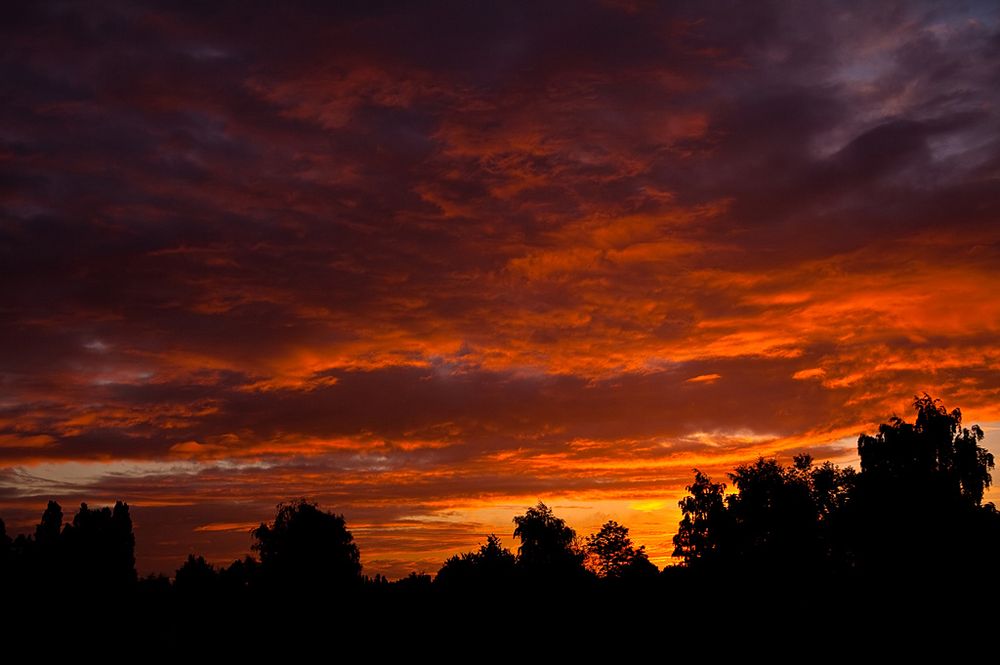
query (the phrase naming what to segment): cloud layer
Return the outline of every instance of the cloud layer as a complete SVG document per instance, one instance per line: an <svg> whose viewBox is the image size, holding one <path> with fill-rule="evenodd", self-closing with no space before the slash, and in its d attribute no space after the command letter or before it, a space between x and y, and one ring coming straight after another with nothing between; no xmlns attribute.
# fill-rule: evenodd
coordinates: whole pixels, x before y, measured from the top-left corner
<svg viewBox="0 0 1000 665"><path fill-rule="evenodd" d="M1 28L0 95L0 512L16 530L29 528L49 496L68 502L125 499L135 505L141 570L171 571L192 548L222 560L246 551L249 526L271 515L276 501L305 495L347 515L370 573L436 568L444 557L511 528L510 517L542 497L587 533L611 515L628 524L660 564L668 561L678 498L695 465L721 474L736 462L808 449L825 458L850 459L853 439L925 389L983 423L1000 421L1000 114L1000 15L991 4L856 3L634 3L326 3L249 7L242 3L27 4L11 9Z"/></svg>

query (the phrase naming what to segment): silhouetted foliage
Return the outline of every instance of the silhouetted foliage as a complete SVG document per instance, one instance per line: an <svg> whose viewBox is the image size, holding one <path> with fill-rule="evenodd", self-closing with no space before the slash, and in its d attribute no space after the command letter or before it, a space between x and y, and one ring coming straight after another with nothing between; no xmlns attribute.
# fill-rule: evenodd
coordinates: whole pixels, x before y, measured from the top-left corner
<svg viewBox="0 0 1000 665"><path fill-rule="evenodd" d="M241 559L234 560L229 566L218 571L220 587L230 594L245 594L257 584L260 572L260 565L258 561L248 556Z"/></svg>
<svg viewBox="0 0 1000 665"><path fill-rule="evenodd" d="M6 577L8 585L19 589L34 588L48 593L71 594L91 593L114 594L124 592L135 586L136 579L133 530L127 504L119 502L112 508L91 509L83 503L71 523L64 525L62 508L56 501L49 501L32 535L20 535L12 541L0 537L0 548L6 543L5 552L0 554L4 569L0 574L0 579Z"/></svg>
<svg viewBox="0 0 1000 665"><path fill-rule="evenodd" d="M991 482L992 455L977 444L983 439L980 428L962 429L960 410L949 411L926 395L914 399L917 419L913 425L894 415L874 436L861 434L858 444L862 472L825 463L816 467L808 455L796 456L789 467L762 458L751 464L738 466L729 476L736 492L725 497L725 487L697 471L688 496L680 501L683 517L675 540L675 556L681 556L687 566L762 578L775 575L794 577L810 574L860 575L865 579L904 580L927 575L929 571L949 569L951 575L968 576L987 551L995 553L1000 529L993 506L981 507L982 495Z"/></svg>
<svg viewBox="0 0 1000 665"><path fill-rule="evenodd" d="M388 578L381 574L376 573L373 577L365 576L363 578L363 582L366 588L373 590L380 590L386 587L390 584Z"/></svg>
<svg viewBox="0 0 1000 665"><path fill-rule="evenodd" d="M8 587L11 570L11 564L13 540L7 535L6 525L3 519L0 519L0 594Z"/></svg>
<svg viewBox="0 0 1000 665"><path fill-rule="evenodd" d="M429 592L432 586L432 580L431 576L425 573L411 572L406 577L402 578L391 584L396 592L412 594L420 594Z"/></svg>
<svg viewBox="0 0 1000 665"><path fill-rule="evenodd" d="M524 515L513 517L516 527L512 535L521 541L518 551L517 565L526 574L537 579L545 578L556 583L564 583L568 580L581 577L586 572L583 563L585 553L577 544L575 531L560 518L556 517L550 508L540 501L536 506L529 508Z"/></svg>
<svg viewBox="0 0 1000 665"><path fill-rule="evenodd" d="M820 572L836 567L834 545L838 511L848 502L855 475L852 469L842 470L828 463L815 467L809 455L795 456L792 466L786 467L776 461L761 458L751 464L740 465L728 476L737 492L725 497L725 485L714 483L698 470L694 482L688 489L691 494L680 501L683 517L675 539L675 556L681 556L687 565L709 565L717 569L756 575L777 574L793 578L809 571Z"/></svg>
<svg viewBox="0 0 1000 665"><path fill-rule="evenodd" d="M875 436L861 434L858 440L858 450L867 485L877 485L884 494L904 489L915 490L937 501L950 503L959 497L971 505L980 505L986 488L991 484L991 471L994 467L994 456L978 444L984 436L978 425L963 429L961 411L957 408L950 412L938 401L925 394L913 402L918 414L915 423L911 424L894 415L887 424L882 424Z"/></svg>
<svg viewBox="0 0 1000 665"><path fill-rule="evenodd" d="M984 433L978 426L963 429L960 409L948 410L939 402L926 394L913 400L918 418L911 424L894 415L874 436L862 434L857 441L861 467L847 518L851 528L843 544L846 557L852 567L884 579L895 579L901 582L926 574L928 570L949 570L949 576L975 576L996 546L996 513L992 506L981 506L984 491L990 484L994 460L992 455L979 445Z"/></svg>
<svg viewBox="0 0 1000 665"><path fill-rule="evenodd" d="M35 542L40 548L50 547L54 548L58 546L59 538L61 531L63 519L63 513L60 505L55 501L49 501L40 521L35 530Z"/></svg>
<svg viewBox="0 0 1000 665"><path fill-rule="evenodd" d="M824 510L834 499L817 492L813 476L818 472L829 481L829 474L822 470L813 469L810 457L796 457L793 467L785 467L772 460L758 459L755 463L738 467L729 476L738 492L728 498L729 532L723 546L730 557L739 561L741 567L761 571L768 570L788 576L796 577L810 570L819 570L826 565L824 547ZM835 480L829 486L834 493L841 485Z"/></svg>
<svg viewBox="0 0 1000 665"><path fill-rule="evenodd" d="M262 524L251 532L256 542L251 548L260 555L260 574L262 583L272 590L293 590L299 592L319 592L336 588L353 589L359 586L361 581L360 554L351 534L347 529L343 516L321 511L316 504L301 500L279 505L273 524Z"/></svg>
<svg viewBox="0 0 1000 665"><path fill-rule="evenodd" d="M633 580L654 577L659 571L649 560L645 552L645 546L635 547L630 537L628 528L610 519L598 532L586 537L586 547L593 568L599 577L614 580Z"/></svg>
<svg viewBox="0 0 1000 665"><path fill-rule="evenodd" d="M683 516L673 540L675 547L673 556L681 558L688 565L716 562L721 557L720 548L720 534L726 530L728 517L725 510L725 484L712 482L708 476L696 469L694 482L686 488L690 495L680 500L679 505Z"/></svg>
<svg viewBox="0 0 1000 665"><path fill-rule="evenodd" d="M201 556L189 555L186 561L176 572L174 580L174 585L178 592L188 594L209 594L218 591L219 578L214 566L210 564Z"/></svg>
<svg viewBox="0 0 1000 665"><path fill-rule="evenodd" d="M516 559L512 552L502 546L500 539L494 534L490 534L478 551L453 556L446 561L435 577L435 585L440 588L452 591L476 591L497 590L505 588L514 580L516 572Z"/></svg>
<svg viewBox="0 0 1000 665"><path fill-rule="evenodd" d="M67 525L62 532L62 542L66 564L77 584L98 588L124 588L136 582L134 549L135 545L132 523L127 504L119 501L111 508L89 509L86 503L82 503L71 525Z"/></svg>
<svg viewBox="0 0 1000 665"><path fill-rule="evenodd" d="M173 581L159 574L136 580L132 519L126 503L94 509L84 503L68 525L58 502L50 500L33 532L11 538L0 519L0 586L6 593L48 601L71 593L90 600L128 592L143 601L193 609L203 600L230 600L234 609L245 599L282 593L322 595L350 591L357 603L394 603L399 621L437 597L451 604L450 593L471 593L499 611L498 598L564 599L569 591L593 591L610 608L625 595L639 600L638 592L663 589L698 611L709 609L719 593L735 590L747 601L779 600L782 604L832 604L848 611L863 598L928 598L941 589L974 599L991 576L1000 547L1000 514L982 499L992 480L993 456L981 446L982 429L962 427L960 414L925 395L913 401L918 415L913 424L894 416L873 435L862 434L857 442L862 471L814 462L808 454L795 455L789 466L765 457L736 467L728 476L730 491L698 470L680 505L682 516L674 542L674 555L683 562L659 573L626 527L611 519L580 545L574 530L541 501L513 519L519 546L516 556L492 533L477 550L447 558L435 578L420 572L395 581L361 575L360 554L343 516L323 511L305 499L278 505L274 520L252 530L254 558L248 556L223 567L193 554L178 568ZM806 593L799 593L807 579L812 585ZM625 604L620 616L630 617Z"/></svg>
<svg viewBox="0 0 1000 665"><path fill-rule="evenodd" d="M162 602L169 597L174 589L168 576L161 574L150 574L146 576L139 578L136 585L137 593L142 597L154 599L155 602Z"/></svg>

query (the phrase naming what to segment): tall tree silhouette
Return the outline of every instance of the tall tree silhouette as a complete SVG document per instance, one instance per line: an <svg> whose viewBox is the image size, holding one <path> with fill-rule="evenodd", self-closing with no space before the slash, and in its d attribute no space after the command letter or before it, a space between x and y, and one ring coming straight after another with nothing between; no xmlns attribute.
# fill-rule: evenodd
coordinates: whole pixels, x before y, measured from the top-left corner
<svg viewBox="0 0 1000 665"><path fill-rule="evenodd" d="M259 554L261 580L270 590L281 589L297 592L316 592L337 589L355 589L361 584L360 553L342 516L320 510L316 504L302 499L295 502L279 504L274 522L270 524L262 524L251 532L256 541L251 548Z"/></svg>
<svg viewBox="0 0 1000 665"><path fill-rule="evenodd" d="M84 502L70 524L64 524L62 507L55 501L49 501L33 536L20 535L11 543L7 566L17 578L10 582L20 588L34 588L48 593L75 594L99 591L103 594L124 592L133 587L137 579L135 567L135 540L128 505L119 501L111 508L90 509Z"/></svg>
<svg viewBox="0 0 1000 665"><path fill-rule="evenodd" d="M924 394L912 402L917 414L913 424L897 416L882 424L875 435L861 434L858 440L861 469L849 509L849 521L852 527L847 552L853 567L882 579L894 579L901 582L927 576L928 571L949 571L950 576L975 576L986 553L996 547L997 519L993 505L982 507L982 498L992 479L993 455L979 445L984 433L978 426L963 428L960 409L949 411L936 399Z"/></svg>
<svg viewBox="0 0 1000 665"><path fill-rule="evenodd" d="M689 494L679 501L682 517L677 534L673 537L674 549L673 556L682 558L683 562L689 566L710 565L718 562L722 556L721 548L724 538L723 533L728 530L728 516L726 512L725 495L726 484L722 483L713 483L707 475L696 468L694 482L686 488Z"/></svg>
<svg viewBox="0 0 1000 665"><path fill-rule="evenodd" d="M936 399L926 394L913 400L917 415L915 422L911 424L896 416L880 426L877 435L860 434L858 445L862 471L870 484L876 483L888 492L906 485L912 491L918 491L937 500L949 502L960 497L972 505L980 505L986 488L991 484L991 471L994 467L994 456L979 444L985 435L978 425L963 429L961 411L956 408L950 412Z"/></svg>
<svg viewBox="0 0 1000 665"><path fill-rule="evenodd" d="M61 535L66 571L70 576L70 585L90 589L121 590L135 583L136 578L133 528L128 505L118 500L113 508L90 509L86 503L82 503L71 524L65 526Z"/></svg>
<svg viewBox="0 0 1000 665"><path fill-rule="evenodd" d="M66 573L60 539L63 520L63 512L58 502L49 500L39 523L36 527L34 541L23 540L24 562L24 570L25 578L20 581L22 584L29 583L49 593L65 590Z"/></svg>
<svg viewBox="0 0 1000 665"><path fill-rule="evenodd" d="M575 531L562 520L554 515L551 509L540 501L536 506L529 508L523 515L515 516L513 520L516 526L513 535L521 541L518 551L518 566L526 575L537 580L545 579L551 582L561 584L583 577L586 573L583 563L585 553L577 544Z"/></svg>
<svg viewBox="0 0 1000 665"><path fill-rule="evenodd" d="M41 547L56 547L60 537L63 520L63 512L59 503L55 501L50 500L35 530L35 541Z"/></svg>

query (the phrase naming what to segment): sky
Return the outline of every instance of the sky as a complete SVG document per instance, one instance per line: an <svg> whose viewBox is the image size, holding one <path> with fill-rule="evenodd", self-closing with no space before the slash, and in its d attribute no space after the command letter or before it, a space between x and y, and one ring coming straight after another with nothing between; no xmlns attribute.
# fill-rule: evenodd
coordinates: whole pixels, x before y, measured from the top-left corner
<svg viewBox="0 0 1000 665"><path fill-rule="evenodd" d="M139 572L172 573L190 552L221 563L248 553L251 527L272 517L276 503L304 496L345 517L361 550L365 573L435 572L447 555L476 548L493 531L513 549L511 518L542 499L584 536L611 518L625 524L658 565L669 564L684 489L698 467L721 481L736 463L809 451L817 460L855 461L857 437L895 413L910 418L913 397L926 391L987 429L985 445L1000 454L1000 15L995 3L851 2L301 2L29 2L6 6L0 28L0 513L12 533L31 531L50 497L72 514L79 503L129 502L135 523Z"/></svg>

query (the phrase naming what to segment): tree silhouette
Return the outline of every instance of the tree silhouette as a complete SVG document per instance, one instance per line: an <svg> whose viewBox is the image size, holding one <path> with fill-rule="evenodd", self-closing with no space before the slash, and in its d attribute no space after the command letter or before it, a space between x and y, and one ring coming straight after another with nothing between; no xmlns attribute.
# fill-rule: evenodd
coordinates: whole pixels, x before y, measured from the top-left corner
<svg viewBox="0 0 1000 665"><path fill-rule="evenodd" d="M478 592L503 589L514 580L516 559L511 551L503 547L499 538L494 534L490 534L478 551L453 556L447 559L435 578L435 586L451 591L471 591Z"/></svg>
<svg viewBox="0 0 1000 665"><path fill-rule="evenodd" d="M963 429L961 411L957 408L950 412L936 399L926 394L915 398L913 404L917 412L915 424L908 423L894 415L887 424L880 425L878 433L873 436L863 434L858 437L858 448L862 471L870 483L877 483L888 491L893 491L904 485L930 495L936 500L950 502L959 496L971 505L980 505L986 488L991 484L991 471L994 467L994 456L979 445L984 435L978 425Z"/></svg>
<svg viewBox="0 0 1000 665"><path fill-rule="evenodd" d="M317 504L301 499L295 502L279 504L274 522L270 524L262 524L250 532L256 541L251 548L260 555L260 571L262 582L270 589L282 589L299 592L315 592L334 589L353 589L361 584L360 553L342 516L319 510Z"/></svg>
<svg viewBox="0 0 1000 665"><path fill-rule="evenodd" d="M595 571L602 578L616 580L650 577L656 575L659 571L649 560L645 552L645 546L635 547L630 537L628 528L610 519L598 532L586 537L586 548Z"/></svg>
<svg viewBox="0 0 1000 665"><path fill-rule="evenodd" d="M53 547L57 546L61 531L63 519L63 513L59 502L49 500L40 522L36 527L35 532L35 541L41 547Z"/></svg>
<svg viewBox="0 0 1000 665"><path fill-rule="evenodd" d="M685 488L690 494L679 501L682 517L677 534L673 537L674 549L673 556L682 558L686 565L697 565L717 562L721 556L720 548L723 537L722 533L727 529L727 520L725 500L726 485L722 483L713 483L710 478L699 470L695 469L695 478L693 483Z"/></svg>
<svg viewBox="0 0 1000 665"><path fill-rule="evenodd" d="M926 575L929 570L950 571L949 575L976 576L979 563L996 544L997 518L992 506L982 506L982 498L992 479L993 455L979 445L984 433L978 426L963 429L960 409L949 411L936 399L925 395L913 398L917 419L911 424L896 415L880 426L876 435L861 434L858 441L861 470L847 510L851 529L846 545L847 555L853 567L873 576L902 583ZM942 579L939 584L952 584Z"/></svg>
<svg viewBox="0 0 1000 665"><path fill-rule="evenodd" d="M575 531L560 518L556 517L550 508L540 501L537 505L528 509L523 515L515 516L513 520L516 526L513 535L521 541L518 551L518 567L528 575L536 579L544 577L555 583L565 583L568 579L581 577L585 572L583 562L585 553L577 545Z"/></svg>
<svg viewBox="0 0 1000 665"><path fill-rule="evenodd" d="M73 585L87 588L122 589L136 582L134 547L135 541L128 505L118 500L113 508L90 509L86 503L82 503L71 524L64 527L61 537L67 568Z"/></svg>
<svg viewBox="0 0 1000 665"><path fill-rule="evenodd" d="M174 587L179 593L190 595L207 595L217 592L219 585L219 576L214 566L209 563L201 556L190 555L180 568L175 572Z"/></svg>
<svg viewBox="0 0 1000 665"><path fill-rule="evenodd" d="M849 500L857 478L855 470L849 466L843 469L828 461L814 467L812 457L806 453L793 457L793 466L788 472L799 477L798 481L808 487L819 520L831 520L841 511Z"/></svg>
<svg viewBox="0 0 1000 665"><path fill-rule="evenodd" d="M712 483L708 477L697 470L694 483L688 487L690 495L679 501L683 516L675 542L675 556L681 556L687 565L709 565L735 572L739 571L795 577L808 570L819 571L834 565L837 516L847 501L854 482L853 470L841 470L829 463L816 467L808 454L794 457L792 466L786 467L775 460L760 458L752 463L737 466L729 477L737 491L727 497L724 484Z"/></svg>
<svg viewBox="0 0 1000 665"><path fill-rule="evenodd" d="M11 584L21 588L34 587L47 593L72 594L92 593L99 590L102 594L123 592L133 587L137 579L134 552L135 542L128 505L118 501L113 508L90 509L84 502L70 524L63 524L63 510L57 501L49 501L32 536L20 535L10 543L5 565Z"/></svg>
<svg viewBox="0 0 1000 665"><path fill-rule="evenodd" d="M742 567L794 575L817 564L819 557L819 528L818 511L813 503L808 474L795 471L808 471L808 461L789 470L776 461L760 458L755 463L738 466L730 477L738 492L727 499L731 527L727 555L738 560Z"/></svg>
<svg viewBox="0 0 1000 665"><path fill-rule="evenodd" d="M242 559L235 560L229 566L218 571L220 585L228 594L245 594L252 590L258 582L260 563L251 557L247 556Z"/></svg>
<svg viewBox="0 0 1000 665"><path fill-rule="evenodd" d="M688 567L740 573L744 577L798 577L817 574L858 575L870 581L912 584L915 579L929 579L933 570L941 587L976 576L1000 543L1000 519L992 505L982 506L982 496L991 482L994 457L978 444L984 437L979 427L962 428L960 410L947 411L939 402L926 395L914 399L917 418L912 424L894 416L873 435L861 434L858 443L862 472L825 463L816 467L809 455L797 455L789 467L762 458L753 463L741 465L728 475L736 492L725 497L725 488L698 471L686 497L679 503L684 515L674 540L676 553Z"/></svg>

